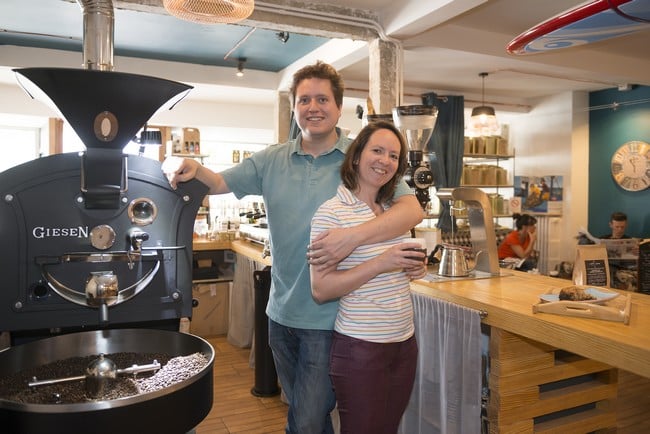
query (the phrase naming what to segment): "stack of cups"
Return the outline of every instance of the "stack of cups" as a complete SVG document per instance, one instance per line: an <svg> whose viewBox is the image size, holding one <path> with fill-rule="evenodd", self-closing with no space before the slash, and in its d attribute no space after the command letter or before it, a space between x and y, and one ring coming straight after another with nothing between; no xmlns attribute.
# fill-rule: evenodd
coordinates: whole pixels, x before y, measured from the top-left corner
<svg viewBox="0 0 650 434"><path fill-rule="evenodd" d="M427 256L427 252L428 250L426 247L426 242L424 238L411 238L406 241L420 244L420 248L414 248L408 249L406 250L419 251L425 254L424 255L423 261L425 261ZM412 259L416 259L415 257L410 258ZM420 259L419 256L417 259Z"/></svg>
<svg viewBox="0 0 650 434"><path fill-rule="evenodd" d="M416 237L424 239L427 251L431 252L435 249L436 245L440 243L441 237L439 228L415 227L415 235Z"/></svg>

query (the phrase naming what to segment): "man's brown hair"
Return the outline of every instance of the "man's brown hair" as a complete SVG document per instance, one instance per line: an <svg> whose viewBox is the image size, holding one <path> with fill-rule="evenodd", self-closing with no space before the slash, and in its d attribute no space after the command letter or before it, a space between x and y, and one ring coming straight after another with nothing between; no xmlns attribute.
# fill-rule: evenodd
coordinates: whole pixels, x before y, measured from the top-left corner
<svg viewBox="0 0 650 434"><path fill-rule="evenodd" d="M293 76L292 84L290 88L291 100L293 106L296 100L296 91L299 84L305 79L316 78L330 81L332 90L337 107L341 108L343 103L344 83L342 78L338 71L335 68L328 64L319 60L315 64L306 66L297 71Z"/></svg>

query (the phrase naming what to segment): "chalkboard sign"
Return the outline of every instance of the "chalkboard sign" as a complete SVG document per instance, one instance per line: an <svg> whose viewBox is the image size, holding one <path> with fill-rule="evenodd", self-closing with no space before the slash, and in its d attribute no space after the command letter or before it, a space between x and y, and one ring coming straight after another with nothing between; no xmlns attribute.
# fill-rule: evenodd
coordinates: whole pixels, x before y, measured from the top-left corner
<svg viewBox="0 0 650 434"><path fill-rule="evenodd" d="M586 285L601 286L608 286L608 271L606 261L601 259L597 259L593 260L585 260L584 262L586 273Z"/></svg>
<svg viewBox="0 0 650 434"><path fill-rule="evenodd" d="M578 245L576 251L576 258L573 271L573 283L577 285L588 285L608 287L610 283L610 272L607 251L603 244L596 244L594 245Z"/></svg>
<svg viewBox="0 0 650 434"><path fill-rule="evenodd" d="M637 281L637 285L638 291L643 293L650 294L650 239L642 241L639 245L639 252L637 270L638 274Z"/></svg>

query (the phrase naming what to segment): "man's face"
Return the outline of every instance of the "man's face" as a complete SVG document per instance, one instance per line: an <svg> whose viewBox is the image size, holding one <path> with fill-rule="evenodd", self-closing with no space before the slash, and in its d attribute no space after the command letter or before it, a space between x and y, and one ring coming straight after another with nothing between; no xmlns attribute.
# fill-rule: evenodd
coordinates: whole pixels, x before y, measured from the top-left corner
<svg viewBox="0 0 650 434"><path fill-rule="evenodd" d="M624 235L626 230L627 222L628 221L618 221L614 220L609 223L612 233L612 238L622 238Z"/></svg>
<svg viewBox="0 0 650 434"><path fill-rule="evenodd" d="M294 112L297 123L303 134L303 138L310 140L316 139L328 136L335 128L341 115L341 110L336 104L330 81L325 79L311 78L304 80L297 86L294 107Z"/></svg>

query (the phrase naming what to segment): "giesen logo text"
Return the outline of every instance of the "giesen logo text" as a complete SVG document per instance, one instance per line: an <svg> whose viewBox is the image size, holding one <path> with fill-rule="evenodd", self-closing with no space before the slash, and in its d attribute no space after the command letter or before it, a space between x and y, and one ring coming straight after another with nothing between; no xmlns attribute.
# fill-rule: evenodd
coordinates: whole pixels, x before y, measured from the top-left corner
<svg viewBox="0 0 650 434"><path fill-rule="evenodd" d="M51 238L61 237L80 238L88 238L89 231L87 226L77 226L79 227L58 228L36 227L32 230L32 234L34 238L38 239Z"/></svg>

